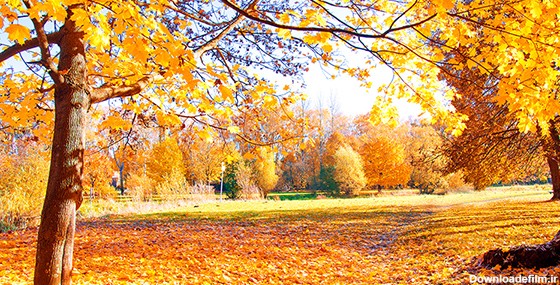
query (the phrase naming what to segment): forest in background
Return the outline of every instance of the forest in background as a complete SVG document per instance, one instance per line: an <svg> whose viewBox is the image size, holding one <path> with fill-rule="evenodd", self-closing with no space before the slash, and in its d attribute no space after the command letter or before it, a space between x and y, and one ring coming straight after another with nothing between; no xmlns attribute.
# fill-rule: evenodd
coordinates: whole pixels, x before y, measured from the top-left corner
<svg viewBox="0 0 560 285"><path fill-rule="evenodd" d="M427 194L472 189L481 190L493 184L520 184L548 183L549 171L540 149L524 152L524 156L498 162L486 158L481 160L474 154L457 151L458 144L464 143L464 136L456 137L448 134L442 127L411 119L398 124L371 124L368 114L352 118L339 113L335 102L322 109L311 108L309 102L301 101L289 109L267 110L253 116L240 116L234 119L243 121L242 137L227 130L213 129L207 137L197 135L193 128L200 127L195 121L175 128L161 127L155 123L155 119L127 113L120 122L124 127L116 128L99 117L93 116L88 126L88 142L84 157L84 197L91 199L116 199L118 195L129 197L131 201L170 200L214 200L221 187L225 199L265 199L270 191L289 192L306 190L336 197L349 197L367 193L379 193L385 189L417 189L419 193ZM50 145L31 135L25 133L5 138L1 151L3 171L0 175L0 200L2 207L2 228L7 229L23 227L36 220L46 187L49 164ZM488 140L486 144L500 145L505 142Z"/></svg>

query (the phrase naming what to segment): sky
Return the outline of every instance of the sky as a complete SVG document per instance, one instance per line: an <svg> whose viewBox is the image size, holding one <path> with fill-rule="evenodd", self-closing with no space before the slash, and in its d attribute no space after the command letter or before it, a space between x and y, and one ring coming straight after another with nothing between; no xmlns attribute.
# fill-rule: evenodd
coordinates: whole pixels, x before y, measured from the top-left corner
<svg viewBox="0 0 560 285"><path fill-rule="evenodd" d="M318 108L321 100L323 108L328 108L333 97L341 114L352 117L364 114L370 111L375 101L376 96L384 96L376 91L380 85L390 83L392 77L391 70L382 68L372 74L372 88L368 89L361 87L359 81L346 75L338 75L334 80L324 73L318 64L310 66L309 71L303 76L307 86L304 91L308 96L308 100L311 108ZM403 101L396 102L400 113L401 120L405 120L409 118L418 116L421 112L419 107Z"/></svg>

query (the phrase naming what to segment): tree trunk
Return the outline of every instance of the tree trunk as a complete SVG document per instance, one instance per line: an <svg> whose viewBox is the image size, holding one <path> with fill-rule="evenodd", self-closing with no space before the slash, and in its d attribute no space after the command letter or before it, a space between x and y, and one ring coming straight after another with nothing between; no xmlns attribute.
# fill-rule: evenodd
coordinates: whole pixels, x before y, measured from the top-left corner
<svg viewBox="0 0 560 285"><path fill-rule="evenodd" d="M560 139L558 130L557 125L555 120L551 120L549 123L550 141L551 146L550 146L548 151L547 160L550 170L551 177L553 188L553 196L550 200L560 200L560 171L559 167L560 153Z"/></svg>
<svg viewBox="0 0 560 285"><path fill-rule="evenodd" d="M560 200L560 170L558 162L556 158L549 156L547 156L547 160L551 176L551 180L553 189L553 197L550 199L555 201Z"/></svg>
<svg viewBox="0 0 560 285"><path fill-rule="evenodd" d="M86 67L83 36L71 21L62 28L65 33L60 42L60 60L58 69L64 73L64 82L55 85L55 121L50 169L46 195L41 216L41 223L39 228L35 269L34 284L71 284L72 263L75 227L76 213L82 202L83 158L85 142L85 118L90 103L89 94L86 87Z"/></svg>

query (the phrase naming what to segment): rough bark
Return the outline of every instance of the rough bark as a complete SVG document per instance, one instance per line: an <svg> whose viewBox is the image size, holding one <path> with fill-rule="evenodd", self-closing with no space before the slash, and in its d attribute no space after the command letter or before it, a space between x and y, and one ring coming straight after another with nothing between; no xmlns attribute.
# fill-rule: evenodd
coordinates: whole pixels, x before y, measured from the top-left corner
<svg viewBox="0 0 560 285"><path fill-rule="evenodd" d="M64 33L59 42L61 52L58 70L67 71L64 76L64 81L55 85L55 121L52 150L51 164L46 195L41 216L41 224L39 228L34 279L34 284L71 284L72 262L74 240L76 212L82 202L83 158L85 142L85 118L90 103L86 83L86 68L83 35L71 22L67 22L63 29Z"/></svg>
<svg viewBox="0 0 560 285"><path fill-rule="evenodd" d="M547 155L547 160L550 172L552 185L553 193L553 197L550 199L555 201L560 200L560 171L558 161L554 157L548 156Z"/></svg>
<svg viewBox="0 0 560 285"><path fill-rule="evenodd" d="M560 230L552 240L546 243L537 245L524 245L512 247L508 251L504 251L501 249L490 250L483 255L479 261L479 266L487 268L493 268L499 264L502 268L512 267L510 268L543 268L553 266L557 266L560 262Z"/></svg>
<svg viewBox="0 0 560 285"><path fill-rule="evenodd" d="M559 166L560 154L560 138L556 120L551 120L549 124L550 140L550 145L548 150L547 161L549 166L553 188L553 196L550 200L560 200L560 170Z"/></svg>

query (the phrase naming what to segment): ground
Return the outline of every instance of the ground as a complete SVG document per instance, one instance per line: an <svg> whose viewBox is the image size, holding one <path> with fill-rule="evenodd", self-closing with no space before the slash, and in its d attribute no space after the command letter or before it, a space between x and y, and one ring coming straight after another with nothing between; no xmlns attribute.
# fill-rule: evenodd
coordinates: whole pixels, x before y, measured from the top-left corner
<svg viewBox="0 0 560 285"><path fill-rule="evenodd" d="M516 190L457 193L440 196L394 196L348 199L228 202L187 205L179 209L143 215L113 215L79 220L76 238L74 284L469 284L473 276L515 276L535 274L542 276L560 276L560 267L542 269L538 271L505 269L477 270L474 266L477 257L489 249L507 247L524 243L541 243L551 239L560 228L560 203L545 202L550 195L546 189L525 188ZM36 228L0 234L0 284L31 284L33 272Z"/></svg>

